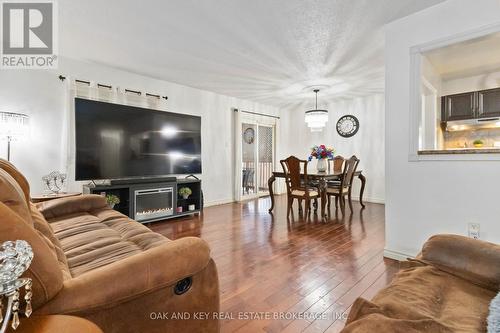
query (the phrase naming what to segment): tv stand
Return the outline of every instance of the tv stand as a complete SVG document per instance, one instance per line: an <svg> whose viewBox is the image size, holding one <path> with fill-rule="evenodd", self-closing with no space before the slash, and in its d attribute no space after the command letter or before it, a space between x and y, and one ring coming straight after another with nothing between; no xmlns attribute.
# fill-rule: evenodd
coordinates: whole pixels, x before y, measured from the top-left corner
<svg viewBox="0 0 500 333"><path fill-rule="evenodd" d="M148 223L188 215L198 214L202 211L203 203L201 185L201 180L193 178L178 179L174 177L162 177L159 178L122 179L117 181L113 181L108 185L98 185L93 182L83 186L83 192L87 194L114 195L120 199L120 203L115 205L113 208L118 211L141 223ZM188 187L192 193L186 199L178 194L179 188Z"/></svg>

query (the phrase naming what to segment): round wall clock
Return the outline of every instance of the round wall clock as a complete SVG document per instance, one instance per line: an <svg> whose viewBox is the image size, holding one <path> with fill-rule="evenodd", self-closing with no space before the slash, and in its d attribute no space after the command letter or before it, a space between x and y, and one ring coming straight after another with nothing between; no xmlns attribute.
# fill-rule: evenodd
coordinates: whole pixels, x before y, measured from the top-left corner
<svg viewBox="0 0 500 333"><path fill-rule="evenodd" d="M244 141L248 144L252 144L254 141L255 136L255 132L253 128L248 128L244 131L243 135Z"/></svg>
<svg viewBox="0 0 500 333"><path fill-rule="evenodd" d="M343 137L351 137L355 135L359 129L359 122L357 118L355 116L351 115L346 115L341 117L338 121L336 126L338 134L342 136Z"/></svg>

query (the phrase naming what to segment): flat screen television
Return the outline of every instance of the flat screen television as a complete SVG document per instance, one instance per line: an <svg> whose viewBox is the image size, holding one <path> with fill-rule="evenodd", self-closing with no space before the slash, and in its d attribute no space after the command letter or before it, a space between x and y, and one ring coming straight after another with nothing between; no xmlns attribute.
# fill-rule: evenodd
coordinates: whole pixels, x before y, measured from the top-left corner
<svg viewBox="0 0 500 333"><path fill-rule="evenodd" d="M187 115L79 98L75 98L75 119L76 165L75 176L76 180L94 180L160 176L178 174L194 174L201 173L201 117Z"/></svg>

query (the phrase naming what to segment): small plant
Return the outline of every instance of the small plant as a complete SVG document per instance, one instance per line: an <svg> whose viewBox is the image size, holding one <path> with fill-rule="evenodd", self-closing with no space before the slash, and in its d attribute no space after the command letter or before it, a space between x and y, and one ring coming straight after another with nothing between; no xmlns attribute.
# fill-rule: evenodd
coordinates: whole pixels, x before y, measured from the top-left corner
<svg viewBox="0 0 500 333"><path fill-rule="evenodd" d="M483 145L484 143L481 139L477 139L473 141L473 145Z"/></svg>
<svg viewBox="0 0 500 333"><path fill-rule="evenodd" d="M181 196L186 199L192 194L192 190L188 187L183 187L181 188L180 188L178 192L180 196Z"/></svg>
<svg viewBox="0 0 500 333"><path fill-rule="evenodd" d="M112 207L115 205L120 203L120 201L119 197L113 194L110 194L106 195L106 200L109 206Z"/></svg>

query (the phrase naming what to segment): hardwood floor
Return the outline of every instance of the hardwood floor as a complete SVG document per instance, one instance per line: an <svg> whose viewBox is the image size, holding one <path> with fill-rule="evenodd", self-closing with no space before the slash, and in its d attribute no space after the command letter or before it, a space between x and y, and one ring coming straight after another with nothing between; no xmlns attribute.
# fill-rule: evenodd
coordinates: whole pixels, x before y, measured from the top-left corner
<svg viewBox="0 0 500 333"><path fill-rule="evenodd" d="M269 214L270 198L263 198L243 203L237 203L205 208L202 216L149 224L151 229L173 239L189 236L197 236L209 242L218 269L221 295L221 310L229 317L221 322L221 332L337 332L341 330L350 307L357 297L373 298L376 292L388 284L399 268L398 262L383 258L384 236L384 205L368 203L364 211L356 201L353 215L341 219L341 214L331 217L329 221L323 222L312 212L310 220L305 221L298 213L296 203L294 207L294 217L286 218L286 196L277 196L274 214Z"/></svg>

